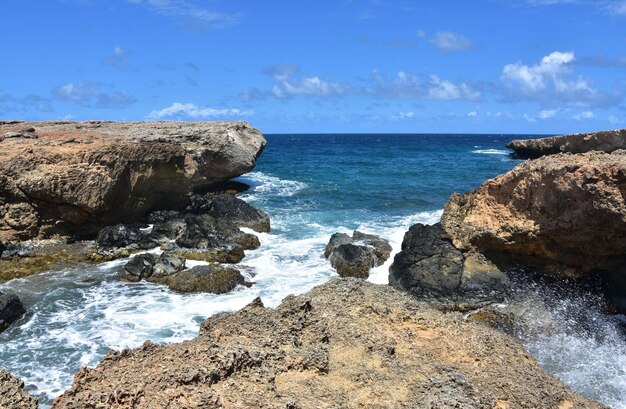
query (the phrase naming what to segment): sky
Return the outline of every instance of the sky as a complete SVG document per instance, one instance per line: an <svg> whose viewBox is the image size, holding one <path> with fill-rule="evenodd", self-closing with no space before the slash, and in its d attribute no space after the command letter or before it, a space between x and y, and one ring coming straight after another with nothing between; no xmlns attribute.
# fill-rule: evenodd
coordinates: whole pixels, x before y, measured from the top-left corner
<svg viewBox="0 0 626 409"><path fill-rule="evenodd" d="M2 0L0 32L2 55L0 62L0 119L41 120L245 120L265 133L464 133L554 134L626 128L626 0L439 0L435 1L347 0L262 0Z"/></svg>

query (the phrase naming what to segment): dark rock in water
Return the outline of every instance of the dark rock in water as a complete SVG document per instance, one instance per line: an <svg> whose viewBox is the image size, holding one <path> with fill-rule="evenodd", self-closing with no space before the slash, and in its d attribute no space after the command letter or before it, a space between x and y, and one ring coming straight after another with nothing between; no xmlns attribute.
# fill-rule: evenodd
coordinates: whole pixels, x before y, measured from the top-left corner
<svg viewBox="0 0 626 409"><path fill-rule="evenodd" d="M120 224L106 227L99 231L96 240L98 246L106 248L117 248L126 247L131 245L135 245L140 249L148 249L156 247L157 244L145 234L141 230L139 227Z"/></svg>
<svg viewBox="0 0 626 409"><path fill-rule="evenodd" d="M153 279L158 279L171 276L181 271L185 268L185 258L180 256L169 254L164 252L160 255L153 268L152 274L148 277L152 280Z"/></svg>
<svg viewBox="0 0 626 409"><path fill-rule="evenodd" d="M7 409L38 409L38 399L28 394L25 388L24 382L0 367L0 408Z"/></svg>
<svg viewBox="0 0 626 409"><path fill-rule="evenodd" d="M563 153L582 153L592 151L599 151L608 153L622 149L626 149L626 129L595 132L565 135L536 139L526 139L514 140L506 144L507 148L514 150L514 156L523 159L534 159L542 156Z"/></svg>
<svg viewBox="0 0 626 409"><path fill-rule="evenodd" d="M464 253L457 249L445 235L440 224L426 225L418 223L411 227L405 235L402 245L402 251L395 256L389 275L389 285L408 292L419 298L470 306L501 299L505 294L509 278L483 256L477 253Z"/></svg>
<svg viewBox="0 0 626 409"><path fill-rule="evenodd" d="M350 277L366 279L369 277L369 271L375 264L375 258L372 251L363 246L360 246L352 244L342 244L334 249L329 258L332 267L336 269L338 274L342 277Z"/></svg>
<svg viewBox="0 0 626 409"><path fill-rule="evenodd" d="M14 294L10 293L0 292L0 330L1 332L27 312L23 305L18 296Z"/></svg>
<svg viewBox="0 0 626 409"><path fill-rule="evenodd" d="M145 279L151 276L153 272L154 267L157 262L157 258L152 254L148 253L140 254L133 257L124 267L125 274L123 278L129 281L140 281L141 279Z"/></svg>
<svg viewBox="0 0 626 409"><path fill-rule="evenodd" d="M1 244L0 242L0 259L5 260L10 260L16 257L29 257L33 256L33 250L32 246L16 243L11 243Z"/></svg>
<svg viewBox="0 0 626 409"><path fill-rule="evenodd" d="M226 194L217 194L206 196L196 195L192 196L190 205L186 211L197 214L206 214L221 220L230 222L239 227L247 227L259 232L270 232L270 219L267 214L253 207L242 200L232 195Z"/></svg>
<svg viewBox="0 0 626 409"><path fill-rule="evenodd" d="M352 237L343 233L336 233L332 235L324 251L324 256L330 260L332 267L336 269L339 275L343 277L347 277L368 278L370 268L381 265L389 258L392 249L387 241L377 236L365 234L355 230Z"/></svg>
<svg viewBox="0 0 626 409"><path fill-rule="evenodd" d="M165 282L172 290L183 292L207 292L217 294L221 294L229 292L239 285L245 284L245 279L237 269L216 264L197 266L190 269L180 272L175 275L168 278Z"/></svg>

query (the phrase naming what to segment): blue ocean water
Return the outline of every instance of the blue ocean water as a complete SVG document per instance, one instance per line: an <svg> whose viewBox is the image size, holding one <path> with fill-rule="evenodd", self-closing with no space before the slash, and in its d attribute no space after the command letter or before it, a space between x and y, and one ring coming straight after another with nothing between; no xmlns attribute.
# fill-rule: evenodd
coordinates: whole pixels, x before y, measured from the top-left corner
<svg viewBox="0 0 626 409"><path fill-rule="evenodd" d="M117 280L125 260L107 263L87 269L70 266L63 270L11 281L0 286L19 294L30 309L30 313L0 336L0 366L23 378L31 391L40 397L44 407L71 384L73 374L82 366L95 366L109 348L139 347L146 339L162 343L171 343L194 337L202 320L211 314L239 309L259 295L268 306L276 306L286 295L303 292L337 275L321 255L330 235L337 231L350 232L355 229L377 234L391 242L395 252L399 251L404 232L415 222L434 223L439 220L444 205L452 193L476 188L487 179L511 169L518 161L510 158L503 144L522 135L359 135L267 135L268 144L254 171L238 178L252 187L240 197L270 214L272 222L272 233L260 234L261 248L248 252L239 267L254 285L240 288L226 295L198 294L182 295L150 283L127 283ZM568 334L548 335L526 340L529 349L547 369L581 392L617 407L626 407L626 346L616 333L601 340ZM390 261L371 272L370 281L386 284ZM611 335L612 321L607 320L605 332ZM602 351L602 356L592 355L588 351ZM564 338L572 347L564 347Z"/></svg>

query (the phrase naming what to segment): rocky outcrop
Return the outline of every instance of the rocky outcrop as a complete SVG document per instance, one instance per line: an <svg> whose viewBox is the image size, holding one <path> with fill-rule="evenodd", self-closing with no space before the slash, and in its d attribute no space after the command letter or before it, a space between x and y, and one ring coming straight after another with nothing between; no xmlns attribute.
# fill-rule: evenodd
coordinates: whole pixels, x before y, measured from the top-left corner
<svg viewBox="0 0 626 409"><path fill-rule="evenodd" d="M395 257L389 271L389 284L398 289L406 291L420 299L434 301L447 308L466 310L478 307L482 304L502 299L510 282L508 275L500 270L482 255L474 252L464 253L454 247L443 231L440 224L430 225L416 224L406 233L402 245L402 249Z"/></svg>
<svg viewBox="0 0 626 409"><path fill-rule="evenodd" d="M338 274L342 277L352 277L366 279L369 277L369 270L373 267L381 265L389 258L392 249L389 243L385 240L377 236L365 234L355 230L352 237L343 233L337 233L333 234L324 251L324 256L329 259L331 266L337 270Z"/></svg>
<svg viewBox="0 0 626 409"><path fill-rule="evenodd" d="M558 136L536 139L526 139L514 140L506 144L506 147L513 150L515 157L523 159L531 159L538 158L545 155L550 155L560 153L582 153L592 151L600 151L609 153L621 149L626 149L626 129L614 130Z"/></svg>
<svg viewBox="0 0 626 409"><path fill-rule="evenodd" d="M191 193L205 190L221 182L250 171L266 143L260 132L243 122L188 123L156 122L117 123L96 121L79 123L74 122L0 123L0 135L4 135L0 151L0 242L59 236L91 237L105 226L120 223L143 222L149 212L161 209L184 209L189 203Z"/></svg>
<svg viewBox="0 0 626 409"><path fill-rule="evenodd" d="M28 394L24 388L24 382L0 367L0 408L7 409L38 409L38 399Z"/></svg>
<svg viewBox="0 0 626 409"><path fill-rule="evenodd" d="M498 254L505 254L500 260L510 260L537 267L544 271L560 275L576 276L596 270L624 271L626 253L626 151L617 151L612 153L591 152L582 154L560 154L525 162L506 173L484 183L480 188L462 195L454 195L446 206L441 220L442 226L456 248L462 251L477 251L497 258Z"/></svg>
<svg viewBox="0 0 626 409"><path fill-rule="evenodd" d="M131 408L184 407L188 408L249 407L280 408L361 407L393 408L414 407L441 408L601 408L605 406L575 394L554 377L545 374L517 340L481 324L467 321L458 313L445 314L434 310L387 286L381 286L354 279L338 279L318 287L303 295L287 297L277 309L264 308L259 298L239 312L211 317L202 324L200 335L194 340L162 347L147 341L140 349L109 353L95 369L83 368L75 375L72 387L53 402L54 409L92 407Z"/></svg>
<svg viewBox="0 0 626 409"><path fill-rule="evenodd" d="M18 296L12 293L7 293L0 291L0 332L4 330L11 324L17 320L26 313L26 309L20 300Z"/></svg>
<svg viewBox="0 0 626 409"><path fill-rule="evenodd" d="M230 222L239 227L246 227L259 232L270 232L270 218L266 213L255 208L244 201L230 194L221 194L219 195L196 195L192 196L191 204L188 206L187 211L192 213L209 215L220 220Z"/></svg>

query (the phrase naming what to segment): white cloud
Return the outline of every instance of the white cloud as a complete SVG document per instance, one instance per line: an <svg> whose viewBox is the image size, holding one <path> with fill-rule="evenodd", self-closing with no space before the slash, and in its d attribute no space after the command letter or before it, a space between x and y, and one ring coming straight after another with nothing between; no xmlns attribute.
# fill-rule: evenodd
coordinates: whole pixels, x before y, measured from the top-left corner
<svg viewBox="0 0 626 409"><path fill-rule="evenodd" d="M468 112L467 115L469 117L477 117L479 113L478 110L476 110L474 111Z"/></svg>
<svg viewBox="0 0 626 409"><path fill-rule="evenodd" d="M252 111L242 111L236 108L226 109L217 109L208 107L200 108L192 103L188 103L184 104L179 102L175 102L170 106L160 110L154 110L146 117L149 119L158 120L168 118L175 118L186 117L196 119L210 118L227 117L242 117L252 115Z"/></svg>
<svg viewBox="0 0 626 409"><path fill-rule="evenodd" d="M324 80L317 76L300 78L295 80L287 77L278 79L272 88L272 92L275 97L280 99L298 95L326 97L335 96L339 96L355 92L351 85Z"/></svg>
<svg viewBox="0 0 626 409"><path fill-rule="evenodd" d="M540 111L539 115L537 116L541 119L548 119L553 117L557 114L558 110L556 109L550 109L548 110L544 110Z"/></svg>
<svg viewBox="0 0 626 409"><path fill-rule="evenodd" d="M140 5L147 8L151 11L165 16L186 19L192 19L203 24L203 26L210 28L222 28L233 24L239 19L237 15L226 14L210 10L204 7L201 2L190 0L126 0L130 3Z"/></svg>
<svg viewBox="0 0 626 409"><path fill-rule="evenodd" d="M85 106L103 108L124 108L129 106L136 102L136 98L125 91L119 92L108 92L104 90L109 86L99 83L81 82L71 82L57 86L52 92L54 97L58 100L72 102Z"/></svg>
<svg viewBox="0 0 626 409"><path fill-rule="evenodd" d="M431 75L426 83L421 77L415 74L401 71L390 81L386 80L378 71L374 71L372 76L377 85L369 92L379 97L385 98L402 99L419 99L442 100L476 100L480 99L482 95L479 91L469 84L464 82L454 83L448 80L442 79L436 75Z"/></svg>
<svg viewBox="0 0 626 409"><path fill-rule="evenodd" d="M415 113L412 111L408 111L410 112L399 112L398 114L394 115L391 116L390 119L397 120L403 120L412 119L415 117Z"/></svg>
<svg viewBox="0 0 626 409"><path fill-rule="evenodd" d="M102 61L104 64L114 68L120 68L124 67L127 63L129 58L129 53L119 46L113 48L113 53Z"/></svg>
<svg viewBox="0 0 626 409"><path fill-rule="evenodd" d="M591 111L584 111L574 116L573 119L578 120L586 120L591 119L595 117L595 114Z"/></svg>
<svg viewBox="0 0 626 409"><path fill-rule="evenodd" d="M439 31L429 40L438 50L447 52L458 51L466 50L472 47L472 42L466 37L464 35L448 31Z"/></svg>
<svg viewBox="0 0 626 409"><path fill-rule="evenodd" d="M541 63L531 66L525 65L520 62L505 65L502 72L501 78L508 83L519 85L524 90L530 92L540 91L546 89L550 81L557 81L562 82L559 77L568 72L567 64L571 63L574 59L574 52L562 52L556 51L542 58Z"/></svg>
<svg viewBox="0 0 626 409"><path fill-rule="evenodd" d="M536 118L529 115L525 113L524 115L523 113L523 118L529 122L533 123L537 122Z"/></svg>

